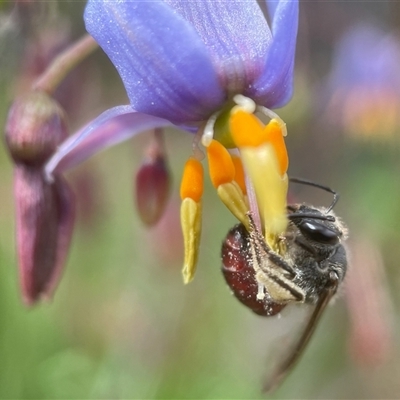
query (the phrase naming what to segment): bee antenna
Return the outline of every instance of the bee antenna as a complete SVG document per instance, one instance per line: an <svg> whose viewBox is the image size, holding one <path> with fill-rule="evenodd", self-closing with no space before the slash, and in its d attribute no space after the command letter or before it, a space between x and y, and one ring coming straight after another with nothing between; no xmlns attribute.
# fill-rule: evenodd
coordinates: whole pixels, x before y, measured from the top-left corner
<svg viewBox="0 0 400 400"><path fill-rule="evenodd" d="M339 193L328 187L317 183L300 178L296 178L290 177L289 180L290 182L302 184L318 188L333 194L333 200L332 202L326 211L326 213L329 213L334 207L338 201L340 196L339 197ZM315 218L318 219L323 219L321 218ZM296 214L291 214L294 215ZM314 218L316 217L311 217Z"/></svg>

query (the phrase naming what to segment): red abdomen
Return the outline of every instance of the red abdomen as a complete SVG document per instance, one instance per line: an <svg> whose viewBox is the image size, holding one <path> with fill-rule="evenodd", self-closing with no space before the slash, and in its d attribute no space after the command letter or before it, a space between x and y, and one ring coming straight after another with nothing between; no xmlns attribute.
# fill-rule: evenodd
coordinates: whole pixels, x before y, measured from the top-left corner
<svg viewBox="0 0 400 400"><path fill-rule="evenodd" d="M255 272L252 266L252 257L249 240L249 235L245 227L241 224L233 227L228 233L223 243L221 251L222 263L222 271L226 281L236 298L247 307L257 314L263 316L270 316L278 314L285 306L284 304L275 303L266 297L262 300L257 300L258 285L255 276Z"/></svg>

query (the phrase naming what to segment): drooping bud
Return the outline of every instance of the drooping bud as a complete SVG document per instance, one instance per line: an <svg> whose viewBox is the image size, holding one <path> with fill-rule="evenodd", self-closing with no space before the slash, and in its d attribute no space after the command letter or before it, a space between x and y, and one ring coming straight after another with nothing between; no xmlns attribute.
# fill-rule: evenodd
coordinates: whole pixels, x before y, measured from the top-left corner
<svg viewBox="0 0 400 400"><path fill-rule="evenodd" d="M37 92L31 92L26 96L15 101L9 112L6 128L6 141L11 156L16 164L14 174L14 191L16 206L16 230L18 255L21 285L24 301L28 304L32 304L42 297L51 297L61 274L65 259L69 246L73 228L75 203L71 192L65 181L60 177L56 175L53 182L46 181L43 171L43 165L67 135L67 131L63 111L55 101L45 93Z"/></svg>
<svg viewBox="0 0 400 400"><path fill-rule="evenodd" d="M154 160L145 160L138 172L136 176L136 203L139 215L144 224L151 226L158 222L164 211L169 197L170 187L170 182L168 169L165 160L162 158L157 158Z"/></svg>
<svg viewBox="0 0 400 400"><path fill-rule="evenodd" d="M157 223L163 214L169 198L170 190L170 176L165 154L164 149L162 134L161 130L156 130L153 140L148 149L146 157L136 175L136 204L140 217L144 224L151 226Z"/></svg>
<svg viewBox="0 0 400 400"><path fill-rule="evenodd" d="M67 130L64 113L58 104L49 96L45 93L41 92L30 92L29 94L16 100L11 107L8 116L5 132L6 142L11 156L15 162L30 165L42 166L57 147L67 136Z"/></svg>
<svg viewBox="0 0 400 400"><path fill-rule="evenodd" d="M16 226L18 257L22 292L24 300L27 304L32 304L43 296L50 298L60 278L65 260L69 247L72 234L75 213L73 196L66 182L58 176L53 183L49 184L44 180L42 170L35 168L29 168L20 165L15 168L14 183L16 206Z"/></svg>

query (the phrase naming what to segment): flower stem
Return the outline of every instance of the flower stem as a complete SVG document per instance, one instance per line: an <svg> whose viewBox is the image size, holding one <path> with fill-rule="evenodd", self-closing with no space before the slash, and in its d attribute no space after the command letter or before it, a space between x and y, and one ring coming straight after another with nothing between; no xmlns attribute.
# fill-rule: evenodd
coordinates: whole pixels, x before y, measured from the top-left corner
<svg viewBox="0 0 400 400"><path fill-rule="evenodd" d="M81 62L95 50L97 49L98 45L94 39L88 34L80 39L58 56L54 60L41 76L33 83L33 90L38 90L43 91L51 95L57 88L71 70Z"/></svg>

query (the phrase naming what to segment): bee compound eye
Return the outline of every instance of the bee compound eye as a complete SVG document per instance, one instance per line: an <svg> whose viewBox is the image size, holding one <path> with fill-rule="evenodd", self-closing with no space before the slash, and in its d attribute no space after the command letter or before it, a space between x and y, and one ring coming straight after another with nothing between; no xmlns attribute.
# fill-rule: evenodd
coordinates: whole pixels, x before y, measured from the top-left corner
<svg viewBox="0 0 400 400"><path fill-rule="evenodd" d="M301 222L298 226L303 235L312 240L319 243L325 244L336 245L339 241L339 237L338 233L320 222L306 220Z"/></svg>

